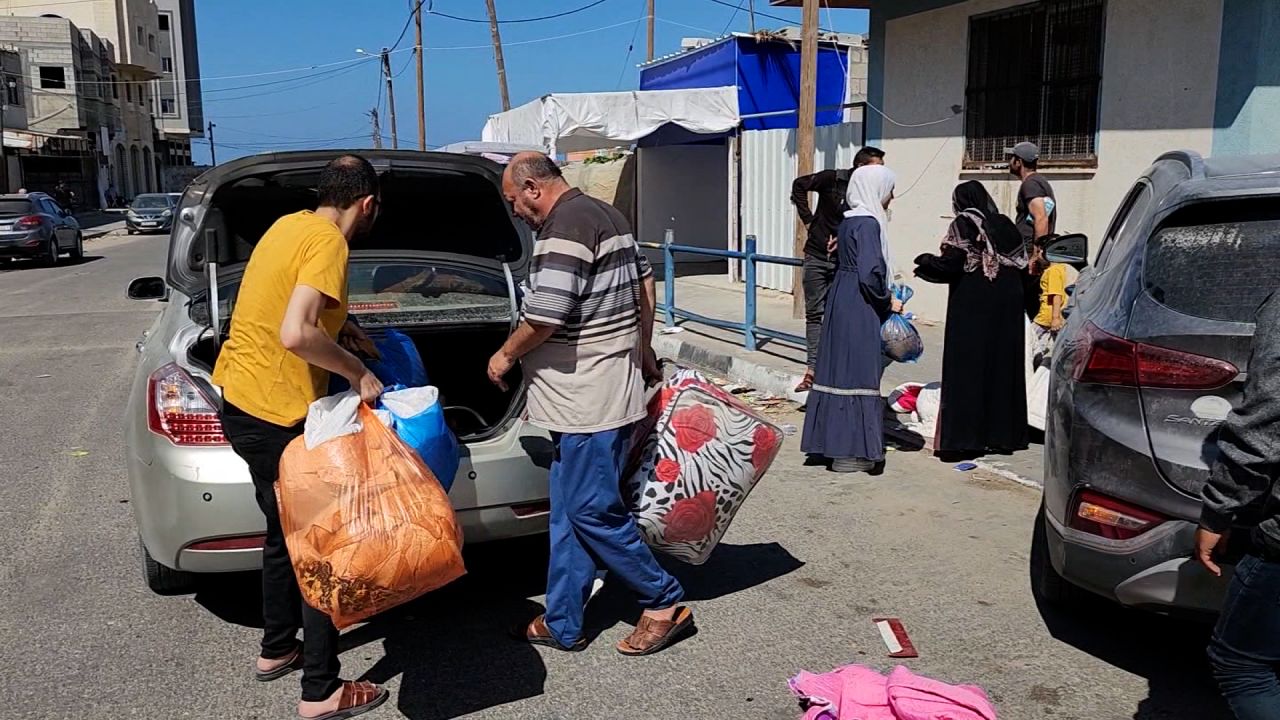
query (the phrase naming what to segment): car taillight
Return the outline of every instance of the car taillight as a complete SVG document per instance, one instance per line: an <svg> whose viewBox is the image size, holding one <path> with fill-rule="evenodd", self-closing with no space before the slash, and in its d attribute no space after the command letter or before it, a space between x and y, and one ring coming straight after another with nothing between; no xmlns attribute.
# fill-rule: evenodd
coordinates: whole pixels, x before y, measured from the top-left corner
<svg viewBox="0 0 1280 720"><path fill-rule="evenodd" d="M181 446L214 446L227 444L217 409L214 402L200 389L186 371L174 364L170 364L158 369L150 378L148 397L150 430Z"/></svg>
<svg viewBox="0 0 1280 720"><path fill-rule="evenodd" d="M199 551L212 551L258 549L263 549L265 541L265 534L253 534L255 535L237 536L201 541L190 544L184 549Z"/></svg>
<svg viewBox="0 0 1280 720"><path fill-rule="evenodd" d="M1165 522L1167 518L1159 514L1090 490L1084 490L1077 495L1071 509L1068 524L1072 528L1107 539L1124 540L1136 537Z"/></svg>
<svg viewBox="0 0 1280 720"><path fill-rule="evenodd" d="M1221 387L1235 378L1240 371L1231 363L1218 359L1119 338L1088 323L1084 329L1084 336L1088 346L1080 356L1074 375L1077 382L1135 387L1206 390Z"/></svg>
<svg viewBox="0 0 1280 720"><path fill-rule="evenodd" d="M31 216L26 216L19 219L14 223L14 228L18 230L30 230L38 228L42 225L42 217L33 215Z"/></svg>

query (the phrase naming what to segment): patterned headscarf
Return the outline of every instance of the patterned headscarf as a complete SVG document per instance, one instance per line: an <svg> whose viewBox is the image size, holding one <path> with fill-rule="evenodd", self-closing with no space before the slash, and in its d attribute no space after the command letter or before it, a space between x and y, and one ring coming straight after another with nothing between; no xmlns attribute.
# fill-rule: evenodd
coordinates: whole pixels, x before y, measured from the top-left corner
<svg viewBox="0 0 1280 720"><path fill-rule="evenodd" d="M983 185L976 181L968 181L958 186L953 194L953 208L957 216L949 226L941 244L943 250L951 246L966 253L964 272L972 272L981 267L984 277L991 281L996 279L1001 265L1018 269L1026 269L1026 258L1011 257L1000 252L995 248L987 233L988 220L994 221L1001 216L997 207ZM976 228L977 234L973 240L966 239L959 230L959 220L966 217Z"/></svg>

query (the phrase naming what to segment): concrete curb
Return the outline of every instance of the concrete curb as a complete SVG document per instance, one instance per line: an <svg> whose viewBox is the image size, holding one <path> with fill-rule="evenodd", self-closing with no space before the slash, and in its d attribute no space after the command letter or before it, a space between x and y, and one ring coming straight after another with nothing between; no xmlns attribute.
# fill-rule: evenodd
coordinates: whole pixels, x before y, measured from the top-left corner
<svg viewBox="0 0 1280 720"><path fill-rule="evenodd" d="M89 230L83 231L83 236L86 241L98 239L118 230L124 229L124 223L122 221L117 223L113 223L109 225L95 227Z"/></svg>
<svg viewBox="0 0 1280 720"><path fill-rule="evenodd" d="M803 379L803 370L793 372L765 365L711 349L695 341L686 340L681 333L664 335L655 330L653 347L660 358L667 358L682 364L696 367L772 396L783 397L801 404L807 399L807 393L797 394L792 390Z"/></svg>

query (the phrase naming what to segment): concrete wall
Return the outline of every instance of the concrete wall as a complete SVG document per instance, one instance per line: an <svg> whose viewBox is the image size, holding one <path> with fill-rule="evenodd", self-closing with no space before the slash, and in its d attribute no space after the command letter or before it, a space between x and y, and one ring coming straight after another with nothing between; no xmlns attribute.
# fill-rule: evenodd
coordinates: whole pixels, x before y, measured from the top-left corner
<svg viewBox="0 0 1280 720"><path fill-rule="evenodd" d="M1280 152L1280 3L1273 0L1224 0L1222 34L1225 39L1221 44L1213 149L1215 154L1243 154Z"/></svg>
<svg viewBox="0 0 1280 720"><path fill-rule="evenodd" d="M1118 202L1138 174L1163 152L1184 147L1208 155L1214 146L1215 104L1224 0L1166 0L1155 13L1146 0L1107 0L1097 168L1085 170L1043 170L1054 186L1058 201L1058 231L1088 233L1095 251ZM907 129L878 117L869 118L869 144L882 146L899 179L889 232L895 264L909 269L916 254L935 251L950 219L950 192L959 181L982 179L1004 211L1013 215L1017 184L1003 172L962 172L964 148L963 116L951 114L950 106L965 103L968 17L1021 4L1020 0L971 0L949 3L927 0L909 0L872 11L870 100L899 123L916 124L953 116L947 123ZM914 311L929 318L945 314L946 287L915 282Z"/></svg>

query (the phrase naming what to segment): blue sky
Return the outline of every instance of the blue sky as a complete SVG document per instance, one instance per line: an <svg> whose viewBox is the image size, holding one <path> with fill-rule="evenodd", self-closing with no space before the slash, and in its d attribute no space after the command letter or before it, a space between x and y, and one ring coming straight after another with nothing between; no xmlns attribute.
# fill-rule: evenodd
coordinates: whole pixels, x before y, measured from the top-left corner
<svg viewBox="0 0 1280 720"><path fill-rule="evenodd" d="M219 161L266 150L317 147L371 147L369 110L379 103L384 136L390 132L378 60L361 60L356 48L373 51L394 45L408 16L412 0L200 0L196 4L205 116L214 122ZM545 93L635 89L645 52L645 0L606 0L594 8L558 19L501 26L511 100L514 107ZM487 23L462 22L426 13L424 27L427 143L431 146L478 138L486 117L501 109ZM741 11L713 0L656 0L655 55L677 51L681 37L707 37L750 28L745 0ZM416 81L412 60L413 30L411 26L392 58L400 145L417 148ZM554 14L587 5L591 0L496 0L500 21ZM822 10L820 23L842 32L866 32L867 18L865 11ZM485 20L484 0L430 0L432 11ZM756 11L788 19L787 23L757 15L758 28L799 25L799 10L768 7L768 0L755 0ZM208 162L208 142L195 143L196 162Z"/></svg>

